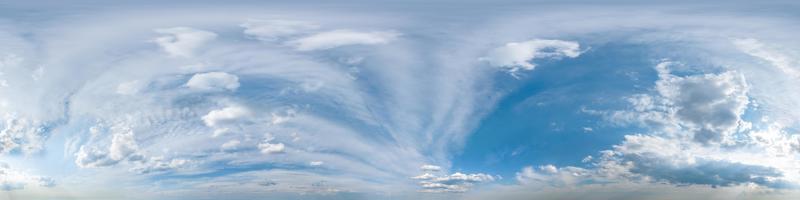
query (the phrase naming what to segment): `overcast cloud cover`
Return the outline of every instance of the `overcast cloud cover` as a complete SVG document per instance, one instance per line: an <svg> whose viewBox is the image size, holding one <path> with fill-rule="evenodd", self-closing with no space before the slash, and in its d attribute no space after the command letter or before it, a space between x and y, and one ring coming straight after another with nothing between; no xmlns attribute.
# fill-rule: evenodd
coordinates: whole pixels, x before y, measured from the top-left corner
<svg viewBox="0 0 800 200"><path fill-rule="evenodd" d="M800 198L800 36L800 5L791 1L662 2L614 1L269 1L82 1L62 2L0 0L0 199L129 199L133 200L240 199L794 199Z"/></svg>

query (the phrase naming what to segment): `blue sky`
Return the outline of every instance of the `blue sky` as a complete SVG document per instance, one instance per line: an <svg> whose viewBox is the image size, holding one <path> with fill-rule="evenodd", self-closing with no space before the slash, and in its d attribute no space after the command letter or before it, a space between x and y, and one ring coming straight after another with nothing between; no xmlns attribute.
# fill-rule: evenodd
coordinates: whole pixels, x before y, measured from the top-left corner
<svg viewBox="0 0 800 200"><path fill-rule="evenodd" d="M544 199L794 199L800 195L800 120L800 70L797 4L789 1L705 3L682 2L506 1L336 1L237 1L221 3L210 1L124 1L112 3L100 1L49 2L39 1L0 1L0 199Z"/></svg>

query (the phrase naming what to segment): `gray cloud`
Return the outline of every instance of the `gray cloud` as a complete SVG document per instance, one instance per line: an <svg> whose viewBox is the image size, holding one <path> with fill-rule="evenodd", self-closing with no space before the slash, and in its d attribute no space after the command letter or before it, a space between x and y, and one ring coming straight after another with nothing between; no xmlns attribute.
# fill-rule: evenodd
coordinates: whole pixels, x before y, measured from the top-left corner
<svg viewBox="0 0 800 200"><path fill-rule="evenodd" d="M684 165L674 164L671 158L666 158L650 157L646 155L632 154L634 155L625 155L623 160L632 162L633 166L630 170L633 173L645 175L653 178L659 181L665 181L672 184L681 185L692 184L709 185L714 187L721 186L731 186L752 183L759 185L778 189L795 187L787 181L780 179L783 175L778 169L764 166L744 164L721 160L713 160L697 159L693 163Z"/></svg>

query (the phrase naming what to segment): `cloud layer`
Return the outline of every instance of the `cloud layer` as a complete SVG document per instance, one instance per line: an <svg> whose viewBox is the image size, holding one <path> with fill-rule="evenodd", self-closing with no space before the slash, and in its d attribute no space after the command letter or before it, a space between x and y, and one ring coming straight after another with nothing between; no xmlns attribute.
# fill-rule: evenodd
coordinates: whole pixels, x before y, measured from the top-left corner
<svg viewBox="0 0 800 200"><path fill-rule="evenodd" d="M110 6L105 4L32 7L24 3L9 4L0 17L0 144L0 180L0 189L28 199L73 198L136 199L270 198L371 199L531 199L654 199L669 197L692 199L741 197L792 198L800 182L798 120L798 63L795 48L796 19L784 16L738 15L734 6L703 15L701 4L655 5L631 5L638 9L512 2L508 7L476 2L410 4L398 7L355 1L311 8L299 3L220 4L206 2L181 10ZM547 152L553 156L524 160L520 156L560 141L526 141L549 132L559 132L559 140L609 142L607 146L587 145L574 148L602 148L583 158L566 162L567 152ZM481 157L499 150L482 148L471 134L477 130L492 130L492 137L515 137L517 143L502 147L515 150L495 163ZM555 108L561 113L543 113L553 118L514 118L501 115L503 109L518 113L541 112L543 107ZM539 95L575 104L537 104L532 108L517 100ZM469 158L463 150L474 147L485 154ZM596 66L603 62L617 64L613 70ZM582 87L560 93L547 89L573 87ZM515 124L550 124L539 129ZM572 113L565 123L557 121L563 113ZM518 129L530 135L507 135ZM20 14L32 9L43 15Z"/></svg>

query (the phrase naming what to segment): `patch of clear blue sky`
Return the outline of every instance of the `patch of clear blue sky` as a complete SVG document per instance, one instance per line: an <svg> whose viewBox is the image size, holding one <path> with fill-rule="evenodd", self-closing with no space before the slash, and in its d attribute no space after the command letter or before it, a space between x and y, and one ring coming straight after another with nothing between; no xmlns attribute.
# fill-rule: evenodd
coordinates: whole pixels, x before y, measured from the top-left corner
<svg viewBox="0 0 800 200"><path fill-rule="evenodd" d="M593 109L621 108L627 105L623 97L639 93L647 93L657 78L653 67L659 58L649 55L647 46L628 44L606 44L593 47L578 58L547 61L537 61L538 67L531 72L526 72L522 79L514 80L507 75L499 76L498 79L506 79L500 87L516 84L521 85L498 103L497 109L484 118L480 125L469 138L463 150L453 161L453 171L484 171L512 178L522 167L530 165L536 166L545 164L583 166L580 160L589 155L596 156L599 151L608 149L622 141L624 135L634 133L637 129L616 127L603 122L600 116L591 115L581 111L582 107ZM592 131L585 131L584 127L592 128Z"/></svg>

